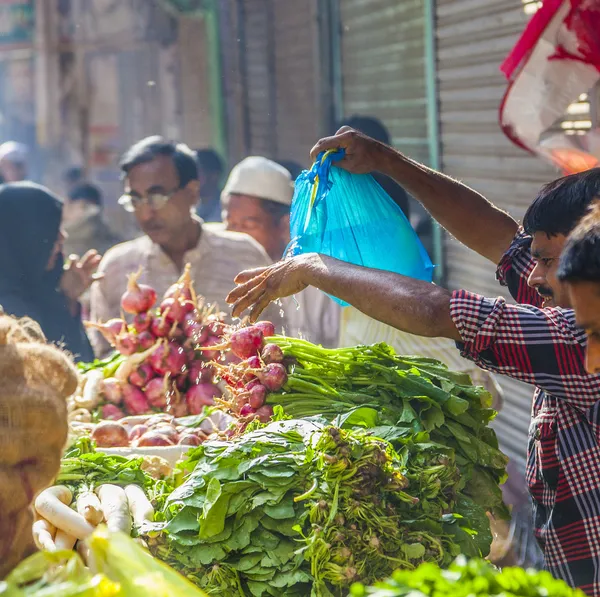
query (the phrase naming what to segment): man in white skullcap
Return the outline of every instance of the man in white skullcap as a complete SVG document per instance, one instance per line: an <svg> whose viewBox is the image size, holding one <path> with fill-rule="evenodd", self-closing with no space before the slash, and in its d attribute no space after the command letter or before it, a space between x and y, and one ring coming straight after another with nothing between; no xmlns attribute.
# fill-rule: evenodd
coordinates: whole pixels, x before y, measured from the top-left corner
<svg viewBox="0 0 600 597"><path fill-rule="evenodd" d="M275 162L260 156L252 156L243 160L232 169L221 197L223 208L223 220L228 230L248 234L261 244L274 262L282 258L284 251L290 240L290 210L293 194L293 181L288 170ZM299 336L327 347L335 347L338 343L340 316L340 306L319 290L309 287L291 299L283 299L283 308L287 326L285 332L291 336Z"/></svg>
<svg viewBox="0 0 600 597"><path fill-rule="evenodd" d="M28 173L27 163L28 159L28 149L24 144L12 141L8 141L0 145L0 176L3 183L8 183L19 182L27 179Z"/></svg>

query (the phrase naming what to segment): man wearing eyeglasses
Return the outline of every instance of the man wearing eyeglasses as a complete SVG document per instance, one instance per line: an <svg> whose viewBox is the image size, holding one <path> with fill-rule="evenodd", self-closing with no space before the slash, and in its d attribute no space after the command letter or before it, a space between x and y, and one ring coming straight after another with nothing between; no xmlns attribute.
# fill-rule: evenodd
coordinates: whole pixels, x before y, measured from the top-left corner
<svg viewBox="0 0 600 597"><path fill-rule="evenodd" d="M91 320L104 321L121 315L120 299L126 287L126 275L143 267L141 282L154 286L160 297L180 275L186 263L191 263L196 290L209 302L225 306L225 298L239 270L271 264L264 249L248 235L229 232L219 228L207 227L195 213L199 189L198 172L194 154L186 145L170 143L157 135L138 142L125 153L120 164L124 177L124 194L118 202L128 211L133 213L145 236L119 245L107 251L99 267L99 273L104 274L103 279L93 285L91 295ZM92 334L92 345L99 356L109 348L99 334ZM277 325L282 323L277 307L265 315Z"/></svg>

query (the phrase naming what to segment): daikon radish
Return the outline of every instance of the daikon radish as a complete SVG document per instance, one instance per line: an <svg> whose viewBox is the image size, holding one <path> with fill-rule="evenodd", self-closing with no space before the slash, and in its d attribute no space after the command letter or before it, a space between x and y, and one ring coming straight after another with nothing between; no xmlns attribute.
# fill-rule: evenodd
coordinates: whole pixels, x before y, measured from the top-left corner
<svg viewBox="0 0 600 597"><path fill-rule="evenodd" d="M56 533L56 527L43 518L39 518L32 526L33 537L36 545L39 549L52 552L57 550L54 540L54 536Z"/></svg>
<svg viewBox="0 0 600 597"><path fill-rule="evenodd" d="M59 551L64 550L73 550L74 547L77 540L76 537L58 528L54 541L55 549Z"/></svg>
<svg viewBox="0 0 600 597"><path fill-rule="evenodd" d="M93 562L93 556L90 549L86 543L82 541L78 541L76 548L77 553L78 553L85 564L91 569L95 572L96 568Z"/></svg>
<svg viewBox="0 0 600 597"><path fill-rule="evenodd" d="M135 527L138 528L146 521L153 522L154 515L154 511L153 507L142 488L137 485L133 484L125 487L125 491L130 511Z"/></svg>
<svg viewBox="0 0 600 597"><path fill-rule="evenodd" d="M126 495L123 488L112 484L105 484L97 487L96 492L100 500L106 522L107 528L111 531L120 531L129 535L131 534L132 522Z"/></svg>
<svg viewBox="0 0 600 597"><path fill-rule="evenodd" d="M71 501L72 497L71 491L65 486L54 486L46 489L39 494L35 501L35 508L38 513L56 527L74 536L78 539L84 539L94 532L94 527L87 522L84 517L71 509L68 505Z"/></svg>
<svg viewBox="0 0 600 597"><path fill-rule="evenodd" d="M86 381L81 396L76 396L75 401L78 407L90 410L98 406L101 401L101 391L104 378L103 370L91 370L86 375Z"/></svg>
<svg viewBox="0 0 600 597"><path fill-rule="evenodd" d="M84 517L91 525L96 526L102 522L104 518L104 514L99 500L95 493L89 490L85 490L80 493L77 499L77 512Z"/></svg>

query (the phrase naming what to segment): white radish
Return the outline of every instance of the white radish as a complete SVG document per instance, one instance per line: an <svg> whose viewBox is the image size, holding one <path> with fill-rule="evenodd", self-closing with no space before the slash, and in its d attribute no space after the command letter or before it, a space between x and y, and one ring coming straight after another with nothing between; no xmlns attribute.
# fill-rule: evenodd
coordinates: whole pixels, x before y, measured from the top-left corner
<svg viewBox="0 0 600 597"><path fill-rule="evenodd" d="M154 517L154 510L143 489L137 485L133 484L125 487L125 491L129 507L129 510L133 518L133 521L136 528L141 527L144 522L152 522Z"/></svg>
<svg viewBox="0 0 600 597"><path fill-rule="evenodd" d="M101 390L104 378L103 371L101 370L91 370L86 375L86 381L83 387L83 391L81 396L76 396L75 401L78 407L90 410L98 406L101 401Z"/></svg>
<svg viewBox="0 0 600 597"><path fill-rule="evenodd" d="M96 491L101 503L107 527L110 531L120 531L129 535L131 534L132 522L126 495L123 488L112 484L105 484L98 487Z"/></svg>
<svg viewBox="0 0 600 597"><path fill-rule="evenodd" d="M80 493L77 499L77 512L84 517L91 525L96 526L102 522L104 518L104 515L100 501L96 495L96 494L89 490L85 490Z"/></svg>
<svg viewBox="0 0 600 597"><path fill-rule="evenodd" d="M77 540L76 537L66 532L61 529L58 529L54 540L55 547L57 551L66 550L73 550L74 547Z"/></svg>
<svg viewBox="0 0 600 597"><path fill-rule="evenodd" d="M39 494L35 501L35 508L38 513L56 527L74 536L78 539L84 539L93 533L94 527L87 522L84 517L71 509L68 505L71 501L72 497L71 491L65 486L54 486L46 489Z"/></svg>
<svg viewBox="0 0 600 597"><path fill-rule="evenodd" d="M54 540L54 536L56 533L56 527L43 518L40 518L34 522L32 526L32 530L34 541L38 549L52 552L57 550Z"/></svg>
<svg viewBox="0 0 600 597"><path fill-rule="evenodd" d="M79 541L77 544L76 550L85 564L91 569L95 572L97 571L93 561L93 556L91 550L87 544L87 543L83 541Z"/></svg>

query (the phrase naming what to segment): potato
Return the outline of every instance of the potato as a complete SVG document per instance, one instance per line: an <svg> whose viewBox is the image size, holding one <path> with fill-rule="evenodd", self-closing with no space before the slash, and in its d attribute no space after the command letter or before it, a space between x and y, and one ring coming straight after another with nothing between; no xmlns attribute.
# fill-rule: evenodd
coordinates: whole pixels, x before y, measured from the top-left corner
<svg viewBox="0 0 600 597"><path fill-rule="evenodd" d="M176 442L172 441L169 437L159 432L151 430L141 436L137 441L137 446L143 447L158 446L170 446L175 445Z"/></svg>
<svg viewBox="0 0 600 597"><path fill-rule="evenodd" d="M143 424L138 424L134 426L129 430L129 441L133 441L137 439L146 433L149 429L147 425Z"/></svg>
<svg viewBox="0 0 600 597"><path fill-rule="evenodd" d="M178 444L181 445L199 446L202 442L199 436L193 433L189 432L181 435Z"/></svg>
<svg viewBox="0 0 600 597"><path fill-rule="evenodd" d="M96 443L98 447L124 447L129 446L129 437L127 431L123 426L116 422L109 421L105 421L98 424L92 433L92 438Z"/></svg>

